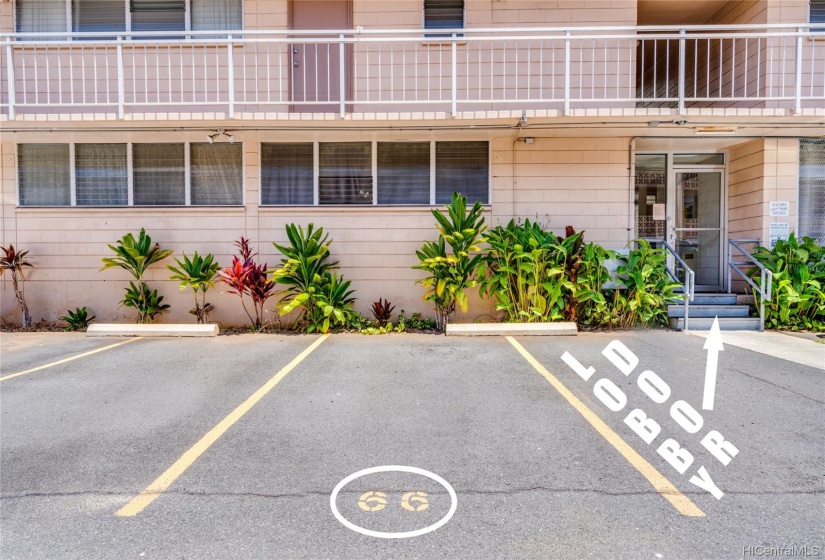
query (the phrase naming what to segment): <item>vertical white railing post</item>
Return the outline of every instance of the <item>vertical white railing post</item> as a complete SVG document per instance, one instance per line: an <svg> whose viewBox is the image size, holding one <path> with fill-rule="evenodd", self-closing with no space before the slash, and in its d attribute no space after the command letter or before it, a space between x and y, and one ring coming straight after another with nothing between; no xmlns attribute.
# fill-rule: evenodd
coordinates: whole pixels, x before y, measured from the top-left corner
<svg viewBox="0 0 825 560"><path fill-rule="evenodd" d="M565 32L565 51L564 74L564 115L569 117L570 111L570 68L571 62L570 58L571 52L571 33L569 30Z"/></svg>
<svg viewBox="0 0 825 560"><path fill-rule="evenodd" d="M125 119L125 83L123 57L123 35L117 35L117 84L118 114L119 119ZM136 87L134 83L132 87Z"/></svg>
<svg viewBox="0 0 825 560"><path fill-rule="evenodd" d="M15 119L15 80L13 54L13 50L11 38L7 38L6 47L7 84L8 92L8 117L11 121Z"/></svg>
<svg viewBox="0 0 825 560"><path fill-rule="evenodd" d="M685 89L686 57L686 40L685 36L686 30L680 30L679 47L678 87L678 105L679 115L685 115Z"/></svg>
<svg viewBox="0 0 825 560"><path fill-rule="evenodd" d="M795 114L800 115L801 113L802 81L802 64L803 28L797 28L796 46L795 57L796 55L795 80Z"/></svg>
<svg viewBox="0 0 825 560"><path fill-rule="evenodd" d="M451 112L454 119L457 115L457 40L457 36L455 32L452 34L451 55L451 70L452 74L451 87Z"/></svg>
<svg viewBox="0 0 825 560"><path fill-rule="evenodd" d="M227 63L228 67L227 71L228 91L228 118L233 120L235 112L235 90L233 41L232 34L229 34L227 46L228 50L227 55Z"/></svg>
<svg viewBox="0 0 825 560"><path fill-rule="evenodd" d="M345 93L346 83L345 65L346 61L345 56L345 48L344 35L343 33L339 35L340 42L339 40L339 113L341 118L344 118L346 111L346 91Z"/></svg>

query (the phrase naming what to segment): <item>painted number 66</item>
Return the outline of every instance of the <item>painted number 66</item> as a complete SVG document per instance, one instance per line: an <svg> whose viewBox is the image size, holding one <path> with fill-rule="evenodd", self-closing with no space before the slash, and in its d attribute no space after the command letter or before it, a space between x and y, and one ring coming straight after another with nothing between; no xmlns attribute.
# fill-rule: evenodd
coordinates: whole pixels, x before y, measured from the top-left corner
<svg viewBox="0 0 825 560"><path fill-rule="evenodd" d="M384 510L387 504L387 497L385 493L380 491L369 491L364 493L359 497L358 504L359 508L368 512L374 512ZM411 491L403 494L400 504L403 509L407 511L416 512L424 511L429 507L428 496L425 492L419 491Z"/></svg>

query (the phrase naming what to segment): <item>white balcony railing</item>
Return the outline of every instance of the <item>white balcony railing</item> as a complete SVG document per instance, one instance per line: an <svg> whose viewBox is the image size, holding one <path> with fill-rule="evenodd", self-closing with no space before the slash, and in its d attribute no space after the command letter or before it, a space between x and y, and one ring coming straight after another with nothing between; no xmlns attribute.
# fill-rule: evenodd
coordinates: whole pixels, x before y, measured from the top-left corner
<svg viewBox="0 0 825 560"><path fill-rule="evenodd" d="M567 113L578 107L673 107L682 111L690 107L785 107L799 112L804 107L825 107L825 26L744 26L540 28L460 30L433 37L420 30L288 31L189 32L33 34L0 34L0 105L12 119L18 113L114 112L122 118L134 111L225 111L231 117L238 112L294 112L443 111L455 114L460 111L547 108Z"/></svg>

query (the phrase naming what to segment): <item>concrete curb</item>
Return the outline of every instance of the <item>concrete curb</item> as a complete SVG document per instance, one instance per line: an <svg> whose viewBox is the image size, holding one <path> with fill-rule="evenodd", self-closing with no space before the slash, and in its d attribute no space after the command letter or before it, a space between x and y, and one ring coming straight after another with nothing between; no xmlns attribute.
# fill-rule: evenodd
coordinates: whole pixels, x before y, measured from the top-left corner
<svg viewBox="0 0 825 560"><path fill-rule="evenodd" d="M108 324L94 323L87 328L86 337L102 337L111 336L134 337L213 337L219 335L219 328L217 324Z"/></svg>
<svg viewBox="0 0 825 560"><path fill-rule="evenodd" d="M577 325L572 322L555 322L551 323L489 323L467 324L447 324L446 336L568 336L577 334Z"/></svg>

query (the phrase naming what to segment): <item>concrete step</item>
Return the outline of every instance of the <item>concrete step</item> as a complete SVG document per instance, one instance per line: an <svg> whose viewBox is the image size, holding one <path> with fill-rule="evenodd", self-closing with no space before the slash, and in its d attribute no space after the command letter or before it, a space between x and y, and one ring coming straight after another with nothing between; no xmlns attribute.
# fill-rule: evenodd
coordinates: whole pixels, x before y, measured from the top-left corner
<svg viewBox="0 0 825 560"><path fill-rule="evenodd" d="M737 294L725 294L695 293L693 301L690 302L691 306L696 305L733 305L737 304Z"/></svg>
<svg viewBox="0 0 825 560"><path fill-rule="evenodd" d="M748 305L698 305L691 303L689 307L689 315L690 319L694 318L733 317L748 317L750 313L750 309ZM672 318L679 318L684 317L684 305L668 305L668 315Z"/></svg>
<svg viewBox="0 0 825 560"><path fill-rule="evenodd" d="M727 331L737 330L758 331L760 322L759 318L742 317L726 318L719 318L719 324L720 330ZM694 318L691 313L689 320L689 329L693 331L709 331L715 318ZM679 330L684 330L684 318L670 318L670 327Z"/></svg>

